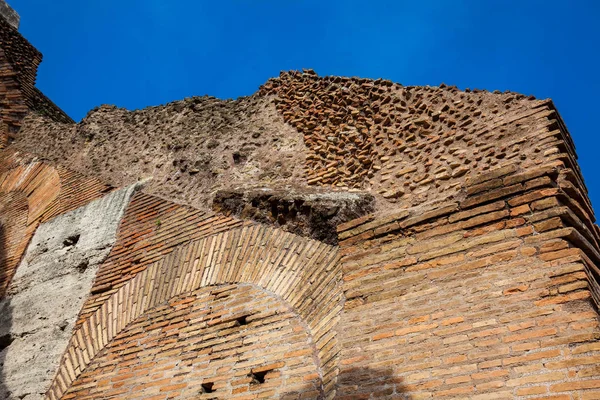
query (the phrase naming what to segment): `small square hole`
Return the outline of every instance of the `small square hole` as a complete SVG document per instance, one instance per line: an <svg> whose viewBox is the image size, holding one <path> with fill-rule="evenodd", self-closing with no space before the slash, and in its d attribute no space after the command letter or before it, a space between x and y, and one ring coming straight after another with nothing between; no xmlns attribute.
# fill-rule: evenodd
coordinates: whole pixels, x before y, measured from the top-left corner
<svg viewBox="0 0 600 400"><path fill-rule="evenodd" d="M213 389L214 383L215 382L206 382L201 384L202 390L201 392L204 393L212 393L216 390Z"/></svg>
<svg viewBox="0 0 600 400"><path fill-rule="evenodd" d="M256 372L252 372L248 375L252 378L252 384L261 384L265 382L265 375L273 370L266 370L264 371Z"/></svg>

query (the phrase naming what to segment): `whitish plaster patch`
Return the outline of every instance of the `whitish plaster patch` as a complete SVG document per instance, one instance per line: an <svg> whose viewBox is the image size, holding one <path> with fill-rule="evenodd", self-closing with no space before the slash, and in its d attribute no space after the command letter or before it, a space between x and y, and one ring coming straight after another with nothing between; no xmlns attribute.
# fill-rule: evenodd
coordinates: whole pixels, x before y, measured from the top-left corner
<svg viewBox="0 0 600 400"><path fill-rule="evenodd" d="M107 256L115 242L118 227L126 207L138 185L134 185L112 193L85 206L57 217L39 226L18 269L9 289L8 297L0 301L0 348L9 343L0 353L0 399L39 399L47 390L70 338L78 314L90 290L98 268Z"/></svg>

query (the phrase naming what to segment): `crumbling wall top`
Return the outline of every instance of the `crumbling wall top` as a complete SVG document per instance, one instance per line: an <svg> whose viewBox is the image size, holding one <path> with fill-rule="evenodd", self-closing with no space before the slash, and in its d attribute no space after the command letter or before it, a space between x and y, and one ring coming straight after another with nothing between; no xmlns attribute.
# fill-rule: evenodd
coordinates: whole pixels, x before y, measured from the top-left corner
<svg viewBox="0 0 600 400"><path fill-rule="evenodd" d="M3 0L0 0L0 15L13 27L18 30L20 22L20 17L18 13Z"/></svg>

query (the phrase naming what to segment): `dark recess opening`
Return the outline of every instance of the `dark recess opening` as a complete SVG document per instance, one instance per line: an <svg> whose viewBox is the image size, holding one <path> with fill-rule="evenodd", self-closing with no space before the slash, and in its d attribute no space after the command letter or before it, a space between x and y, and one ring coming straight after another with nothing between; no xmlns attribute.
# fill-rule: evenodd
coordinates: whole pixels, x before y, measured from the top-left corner
<svg viewBox="0 0 600 400"><path fill-rule="evenodd" d="M237 318L236 319L236 326L248 325L247 324L247 319L248 315L243 315L245 316L241 316Z"/></svg>
<svg viewBox="0 0 600 400"><path fill-rule="evenodd" d="M64 247L76 245L80 238L80 235L78 234L75 235L68 236L63 242Z"/></svg>
<svg viewBox="0 0 600 400"><path fill-rule="evenodd" d="M247 159L247 157L245 154L236 151L236 152L233 153L233 160L235 164L238 164L245 163Z"/></svg>
<svg viewBox="0 0 600 400"><path fill-rule="evenodd" d="M252 384L261 384L265 382L265 378L266 374L267 374L273 370L265 370L263 371L257 372L251 371L249 375L252 379Z"/></svg>
<svg viewBox="0 0 600 400"><path fill-rule="evenodd" d="M206 382L201 384L202 389L202 393L210 393L214 392L213 386L214 384L214 382Z"/></svg>
<svg viewBox="0 0 600 400"><path fill-rule="evenodd" d="M6 348L14 341L14 337L10 334L7 334L0 336L0 351L2 351Z"/></svg>

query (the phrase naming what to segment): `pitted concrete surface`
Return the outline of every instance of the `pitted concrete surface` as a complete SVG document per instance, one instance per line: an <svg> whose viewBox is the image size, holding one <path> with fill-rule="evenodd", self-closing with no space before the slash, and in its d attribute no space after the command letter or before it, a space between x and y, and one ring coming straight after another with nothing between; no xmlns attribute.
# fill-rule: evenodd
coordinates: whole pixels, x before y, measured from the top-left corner
<svg viewBox="0 0 600 400"><path fill-rule="evenodd" d="M3 0L0 0L0 15L14 28L18 30L20 23L20 17L18 13Z"/></svg>
<svg viewBox="0 0 600 400"><path fill-rule="evenodd" d="M39 226L18 269L9 289L8 297L0 302L0 399L40 399L48 388L70 337L77 316L90 290L98 267L108 255L115 242L117 229L126 207L137 185L134 185L110 194L85 206L56 218Z"/></svg>

